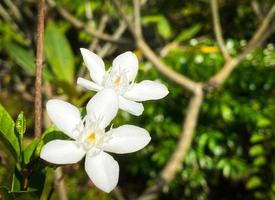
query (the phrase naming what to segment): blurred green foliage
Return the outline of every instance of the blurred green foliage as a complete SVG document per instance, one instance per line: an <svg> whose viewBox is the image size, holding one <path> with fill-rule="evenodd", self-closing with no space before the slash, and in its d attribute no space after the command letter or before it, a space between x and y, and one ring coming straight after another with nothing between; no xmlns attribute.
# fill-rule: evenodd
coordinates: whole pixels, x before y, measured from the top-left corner
<svg viewBox="0 0 275 200"><path fill-rule="evenodd" d="M223 88L218 91L208 93L203 104L192 147L176 179L163 190L162 199L275 199L275 159L274 155L275 141L275 58L274 35L262 48L258 48L243 61L228 79ZM32 139L33 115L33 99L26 98L26 94L32 95L34 84L35 60L34 54L35 38L35 1L29 0L23 1L15 0L14 4L18 7L22 17L21 21L13 17L13 13L6 4L1 2L10 16L5 18L2 12L0 19L0 122L6 126L0 126L1 137L0 174L0 188L3 196L8 195L8 190L15 191L15 197L21 191L16 175L12 183L5 181L12 178L12 173L16 160L20 158L20 163L25 166L36 158L43 143L57 137L64 138L63 134L53 129L47 130L40 141ZM175 70L197 81L206 81L222 67L224 60L214 40L209 1L159 1L149 1L142 9L142 20L144 36L153 48L161 52L162 59ZM132 44L116 46L116 50L109 53L105 63L110 63L115 56L126 50L133 50L141 60L137 81L148 79L161 81L168 86L170 93L164 100L153 102L146 102L144 114L138 118L122 112L114 122L114 126L129 123L145 127L151 134L152 140L148 147L137 153L125 156L115 155L121 167L119 186L127 200L139 195L157 176L169 159L177 143L177 139L181 131L182 122L190 94L160 75L150 63L142 57L141 52ZM82 30L78 30L58 14L55 8L47 9L47 21L45 33L45 66L43 75L45 88L45 96L49 98L48 89L52 95L68 99L76 105L81 106L92 96L91 92L79 91L75 83L76 77L88 74L82 63L79 47L88 47L95 38ZM228 51L234 56L239 53L255 30L260 21L255 15L250 0L236 1L220 0L221 21ZM119 15L109 1L58 0L57 4L66 9L89 26L97 28L103 14L109 14L106 31L112 33L118 26ZM114 194L106 195L93 187L83 169L83 163L65 167L65 181L70 199L115 199ZM47 176L42 198L46 199L49 194L52 199L58 199L57 193L52 193L52 185L53 169L44 168L44 172ZM273 0L262 2L253 0L259 3L261 11L265 13ZM25 141L17 141L15 134L19 133L29 139ZM22 109L26 115L20 114L16 123L11 118L8 113L15 119ZM123 37L131 40L130 34L126 32ZM15 151L10 155L8 149L12 147ZM130 5L132 1L122 1ZM34 198L28 196L20 199ZM90 8L93 13L87 14ZM23 154L19 155L21 147ZM103 46L102 40L98 45ZM12 137L5 137L8 133Z"/></svg>

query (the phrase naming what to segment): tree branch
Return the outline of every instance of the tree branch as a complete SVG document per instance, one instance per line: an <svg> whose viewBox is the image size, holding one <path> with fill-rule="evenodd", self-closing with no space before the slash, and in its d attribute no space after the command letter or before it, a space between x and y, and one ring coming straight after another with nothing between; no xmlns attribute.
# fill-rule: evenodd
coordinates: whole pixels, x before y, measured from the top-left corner
<svg viewBox="0 0 275 200"><path fill-rule="evenodd" d="M220 22L220 18L218 10L218 0L211 0L211 9L213 22L215 35L218 45L226 61L230 59L230 56L226 48L226 47L222 34L222 30Z"/></svg>
<svg viewBox="0 0 275 200"><path fill-rule="evenodd" d="M142 30L140 18L140 0L133 0L134 10L134 18L135 32L137 37L142 38Z"/></svg>
<svg viewBox="0 0 275 200"><path fill-rule="evenodd" d="M35 137L40 137L41 133L42 125L42 93L41 89L42 85L42 72L43 64L44 50L43 52L44 44L44 20L45 4L44 0L38 0L38 4L37 27L37 39L36 60L36 69L35 90L35 127L34 134L35 132Z"/></svg>
<svg viewBox="0 0 275 200"><path fill-rule="evenodd" d="M128 41L123 39L115 39L111 36L107 34L100 31L94 30L91 26L87 26L86 24L79 20L63 8L57 5L54 0L47 0L48 4L52 7L55 7L61 16L73 25L75 28L80 29L84 29L84 31L95 37L109 42L118 43L124 43L122 44L128 43Z"/></svg>
<svg viewBox="0 0 275 200"><path fill-rule="evenodd" d="M98 28L99 31L102 32L103 32L106 27L109 17L106 14L102 16L99 23ZM94 38L90 46L89 45L89 50L92 51L96 50L98 46L99 39L98 38Z"/></svg>
<svg viewBox="0 0 275 200"><path fill-rule="evenodd" d="M201 106L203 102L203 94L202 85L199 85L196 89L196 91L194 95L191 99L188 106L185 119L183 122L183 128L177 146L170 159L161 172L160 176L154 185L145 190L145 191L137 200L153 200L157 199L159 191L167 184L168 184L174 179L176 174L180 169L189 149L190 149L195 132L195 128L197 124L198 119Z"/></svg>
<svg viewBox="0 0 275 200"><path fill-rule="evenodd" d="M273 5L257 30L254 34L244 50L235 58L230 59L226 62L221 70L216 74L212 77L206 86L207 90L209 88L219 88L228 77L238 64L250 53L256 48L264 42L268 37L268 36L274 32L274 28L268 29L270 24L273 24L272 19L273 21L273 16L275 12L275 4L273 4Z"/></svg>

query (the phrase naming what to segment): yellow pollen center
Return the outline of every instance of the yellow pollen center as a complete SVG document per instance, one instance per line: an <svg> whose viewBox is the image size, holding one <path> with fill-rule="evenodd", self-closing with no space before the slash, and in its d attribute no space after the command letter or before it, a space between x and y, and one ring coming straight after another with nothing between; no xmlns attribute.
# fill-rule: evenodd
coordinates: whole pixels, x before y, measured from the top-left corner
<svg viewBox="0 0 275 200"><path fill-rule="evenodd" d="M117 76L114 82L115 86L119 86L121 82L121 76Z"/></svg>
<svg viewBox="0 0 275 200"><path fill-rule="evenodd" d="M92 133L88 135L87 139L90 143L94 143L96 140L96 135L93 131Z"/></svg>

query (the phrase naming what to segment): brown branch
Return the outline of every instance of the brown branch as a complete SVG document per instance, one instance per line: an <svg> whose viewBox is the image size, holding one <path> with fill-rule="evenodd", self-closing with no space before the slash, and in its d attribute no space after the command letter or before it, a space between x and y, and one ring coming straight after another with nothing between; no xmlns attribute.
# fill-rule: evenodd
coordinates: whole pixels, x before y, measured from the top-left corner
<svg viewBox="0 0 275 200"><path fill-rule="evenodd" d="M141 51L142 51L145 56L154 66L160 73L172 81L176 83L182 87L192 92L194 92L195 91L197 87L197 83L196 82L173 70L171 66L169 66L162 62L159 58L154 52L143 39L140 39L137 41L137 45Z"/></svg>
<svg viewBox="0 0 275 200"><path fill-rule="evenodd" d="M215 88L219 88L232 72L241 61L250 53L256 48L262 44L268 37L270 35L274 32L274 28L269 29L269 26L272 24L273 16L275 12L275 5L274 3L269 12L264 19L257 30L254 34L244 50L237 57L230 59L225 63L223 67L218 73L214 75L206 85L207 90L209 87L210 89Z"/></svg>
<svg viewBox="0 0 275 200"><path fill-rule="evenodd" d="M105 29L109 18L108 15L107 16L106 14L102 16L99 23L98 28L98 29L100 32L104 32L104 28ZM96 50L98 46L99 40L98 38L94 38L90 46L89 45L89 50L92 51Z"/></svg>
<svg viewBox="0 0 275 200"><path fill-rule="evenodd" d="M200 84L196 89L196 91L194 95L191 99L188 106L185 119L183 122L183 128L177 146L170 159L167 163L162 171L161 170L160 176L154 185L145 190L145 191L137 200L152 200L157 199L158 193L164 186L168 184L174 179L176 174L180 169L189 149L190 149L195 132L195 128L197 124L198 119L201 106L203 102L203 92L202 87Z"/></svg>
<svg viewBox="0 0 275 200"><path fill-rule="evenodd" d="M108 54L110 54L110 51L113 51L111 50L117 46L109 42L107 42L97 53L99 56L103 58L104 57ZM119 39L125 31L127 27L125 23L123 22L125 21L121 21L118 27L112 35L113 38L115 39Z"/></svg>
<svg viewBox="0 0 275 200"><path fill-rule="evenodd" d="M215 35L218 45L226 61L230 59L230 56L226 48L226 47L222 34L222 30L220 22L220 18L218 10L218 0L211 0L211 9L213 22Z"/></svg>
<svg viewBox="0 0 275 200"><path fill-rule="evenodd" d="M66 20L71 23L74 27L78 29L82 29L86 32L95 37L109 42L118 43L124 43L122 44L128 43L128 41L123 39L115 39L111 36L107 34L100 31L95 30L90 26L88 26L84 23L75 17L66 10L63 8L57 5L54 0L48 0L47 2L51 7L55 7L61 16Z"/></svg>
<svg viewBox="0 0 275 200"><path fill-rule="evenodd" d="M123 7L119 1L120 0L111 0L116 9L118 10L119 14L120 14L127 25L128 28L134 36L134 37L138 36L136 34L135 26L133 20L131 19L130 18L126 13Z"/></svg>
<svg viewBox="0 0 275 200"><path fill-rule="evenodd" d="M37 20L38 18L37 25L37 39L36 60L36 69L35 90L35 127L34 131L35 137L39 138L41 134L42 124L42 93L41 89L42 85L42 74L44 51L43 52L44 44L44 26L45 4L44 0L38 0L38 13Z"/></svg>
<svg viewBox="0 0 275 200"><path fill-rule="evenodd" d="M135 32L137 37L142 38L142 30L140 18L140 0L133 0L134 10L134 22Z"/></svg>

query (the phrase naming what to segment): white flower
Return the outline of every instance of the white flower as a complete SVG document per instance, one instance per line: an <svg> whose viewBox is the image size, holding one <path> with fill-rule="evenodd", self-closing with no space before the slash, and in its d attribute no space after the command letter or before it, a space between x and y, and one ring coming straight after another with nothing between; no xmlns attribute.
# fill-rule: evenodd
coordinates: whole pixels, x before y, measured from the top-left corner
<svg viewBox="0 0 275 200"><path fill-rule="evenodd" d="M151 139L149 134L145 129L131 125L125 125L111 129L105 133L105 129L110 123L117 113L118 109L118 98L113 89L106 89L99 92L91 99L87 105L87 115L82 120L79 110L71 104L61 100L51 100L47 102L47 112L57 128L74 140L54 140L44 145L41 151L40 157L49 162L57 164L70 164L78 162L86 155L85 162L85 169L92 182L100 189L106 192L110 192L117 185L119 174L119 165L108 152L120 154L135 152L145 147Z"/></svg>
<svg viewBox="0 0 275 200"><path fill-rule="evenodd" d="M105 66L103 60L98 56L92 52L86 49L81 48L81 53L83 57L84 61L90 72L90 76L93 81L89 81L82 78L78 78L77 83L87 89L95 91L99 91L105 88L113 88L116 92L119 97L119 108L132 114L137 116L141 115L144 109L142 103L137 103L143 101L160 99L166 96L169 92L165 85L154 81L146 80L139 83L135 83L133 82L136 76L138 69L138 60L135 54L129 51L122 54L118 56L113 60L112 67L107 71L105 71Z"/></svg>

